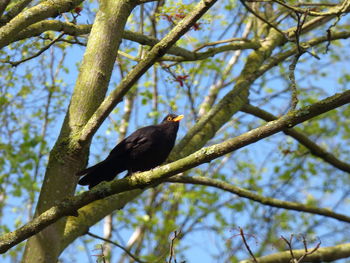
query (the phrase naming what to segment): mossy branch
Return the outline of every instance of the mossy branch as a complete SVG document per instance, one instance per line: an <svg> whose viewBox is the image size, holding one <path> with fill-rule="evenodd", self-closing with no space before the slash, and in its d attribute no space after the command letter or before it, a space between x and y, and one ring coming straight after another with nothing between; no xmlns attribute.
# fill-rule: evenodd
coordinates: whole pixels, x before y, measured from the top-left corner
<svg viewBox="0 0 350 263"><path fill-rule="evenodd" d="M205 163L250 144L303 122L314 117L339 107L350 102L350 91L346 91L335 95L299 110L290 112L278 119L234 138L218 144L204 148L184 158L169 164L154 169L150 171L135 174L129 177L113 181L109 183L104 182L91 190L67 199L52 207L28 223L16 230L0 237L0 253L4 253L9 249L24 240L36 234L48 226L65 216L72 215L76 215L79 209L92 202L115 194L124 192L157 184L174 175L183 172L199 165Z"/></svg>
<svg viewBox="0 0 350 263"><path fill-rule="evenodd" d="M346 258L350 257L350 243L345 243L347 244L343 244L335 246L319 248L315 252L311 254L306 256L306 261L302 262L332 262L339 259ZM290 251L280 252L257 258L256 258L258 263L290 263L291 257ZM299 249L297 250L293 250L293 255L298 258L303 256L305 253L305 249ZM248 260L243 260L238 263L255 263L250 259Z"/></svg>
<svg viewBox="0 0 350 263"><path fill-rule="evenodd" d="M84 1L82 0L52 0L48 1L44 1L20 13L10 21L2 27L0 29L0 49L12 42L20 31L33 24L47 18L51 17L55 17L62 13L67 12Z"/></svg>
<svg viewBox="0 0 350 263"><path fill-rule="evenodd" d="M37 36L45 32L50 31L64 32L66 35L79 36L89 34L91 29L91 25L77 25L72 23L55 20L48 20L46 21L42 21L32 25L20 32L16 37L14 41L17 41ZM167 50L166 53L172 55L177 57L171 57L170 61L192 61L201 60L223 52L241 49L255 49L260 47L260 44L256 41L247 40L233 43L214 48L210 48L204 52L191 51L174 45ZM156 45L161 41L153 37L141 34L141 33L125 30L123 34L123 39L124 39L136 42L142 45L152 46Z"/></svg>

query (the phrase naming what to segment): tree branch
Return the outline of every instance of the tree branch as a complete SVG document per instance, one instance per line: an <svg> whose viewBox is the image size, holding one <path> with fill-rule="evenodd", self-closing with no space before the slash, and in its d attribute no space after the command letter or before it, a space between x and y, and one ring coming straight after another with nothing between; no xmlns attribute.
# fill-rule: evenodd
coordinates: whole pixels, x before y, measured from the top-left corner
<svg viewBox="0 0 350 263"><path fill-rule="evenodd" d="M317 144L313 142L300 132L295 129L287 129L282 132L292 137L308 149L309 149L312 154L320 158L326 162L339 169L345 172L350 173L350 164L344 162L335 157L332 153L328 152L321 147ZM270 121L278 119L277 117L259 108L255 107L251 105L245 105L241 110L241 111L258 117L266 121Z"/></svg>
<svg viewBox="0 0 350 263"><path fill-rule="evenodd" d="M51 0L49 1L44 1L35 6L28 9L22 12L21 15L18 15L2 27L0 29L0 49L12 42L20 31L33 24L42 20L50 17L54 17L64 12L67 12L84 1L82 0Z"/></svg>
<svg viewBox="0 0 350 263"><path fill-rule="evenodd" d="M75 36L79 36L89 34L91 30L91 25L77 25L73 23L66 22L55 20L46 20L34 24L23 30L16 36L15 41L17 41L32 37L38 36L43 33L47 31L52 31L63 32L67 35ZM144 35L140 33L126 30L123 33L123 38L127 40L133 41L143 45L153 46L161 41L153 37ZM168 49L167 53L178 56L181 56L189 60L195 60L195 53L179 47L174 45Z"/></svg>
<svg viewBox="0 0 350 263"><path fill-rule="evenodd" d="M137 257L130 252L130 251L119 244L115 242L110 240L94 234L90 232L87 232L87 236L88 235L94 238L99 239L105 242L112 244L117 247L121 249L135 261L140 263L144 263L146 262L142 260Z"/></svg>
<svg viewBox="0 0 350 263"><path fill-rule="evenodd" d="M272 0L272 1L285 7L286 8L302 14L308 13L308 15L313 16L329 16L338 15L349 12L350 4L350 2L347 0L343 0L343 2L342 3L332 7L329 11L324 12L320 12L312 11L309 9L304 9L299 7L293 6L291 6L280 0Z"/></svg>
<svg viewBox="0 0 350 263"><path fill-rule="evenodd" d="M291 127L321 114L339 107L350 102L350 91L346 91L342 93L337 94L306 107L299 110L290 112L277 120L269 122L262 126L222 143L204 148L182 159L146 172L137 173L119 180L115 180L109 183L103 182L91 190L67 199L52 207L15 231L5 234L0 237L0 253L4 253L9 249L24 240L36 234L48 226L65 216L72 215L78 215L77 211L84 206L96 200L102 199L111 195L158 184L171 176L187 170L236 150Z"/></svg>
<svg viewBox="0 0 350 263"><path fill-rule="evenodd" d="M32 59L39 56L47 50L58 41L61 39L64 34L65 33L61 33L47 45L42 48L36 53L35 54L21 60L17 61L4 60L0 60L0 62L4 63L8 63L12 66L15 67L22 63L23 63Z"/></svg>
<svg viewBox="0 0 350 263"><path fill-rule="evenodd" d="M313 214L325 216L331 218L337 219L337 220L350 223L350 217L342 214L336 213L330 210L325 208L313 207L305 204L294 202L280 200L273 198L267 197L260 195L248 190L230 184L220 180L214 179L209 178L201 176L172 176L164 181L176 183L194 184L210 186L232 193L244 198L272 207L283 208L300 212L305 212Z"/></svg>
<svg viewBox="0 0 350 263"><path fill-rule="evenodd" d="M11 8L0 20L0 24L5 24L8 22L17 15L34 0L21 0L19 1L11 7ZM2 2L10 2L7 0L5 1ZM5 7L6 9L6 6ZM2 15L2 12L1 13Z"/></svg>
<svg viewBox="0 0 350 263"><path fill-rule="evenodd" d="M348 243L330 247L318 248L318 250L311 254L306 256L307 262L332 262L339 259L346 258L350 257L350 243ZM290 263L291 256L289 249L288 251L281 252L257 258L258 263ZM298 258L305 254L305 249L300 249L298 250L293 250L293 254ZM255 263L250 259L248 260L243 260L238 263Z"/></svg>
<svg viewBox="0 0 350 263"><path fill-rule="evenodd" d="M3 14L3 13L11 0L4 0L0 2L0 18Z"/></svg>
<svg viewBox="0 0 350 263"><path fill-rule="evenodd" d="M251 13L256 17L262 21L262 22L266 23L269 27L273 28L283 36L284 38L288 39L288 37L286 33L281 30L276 26L274 25L264 18L259 14L252 9L249 5L247 5L245 0L240 0L241 4Z"/></svg>

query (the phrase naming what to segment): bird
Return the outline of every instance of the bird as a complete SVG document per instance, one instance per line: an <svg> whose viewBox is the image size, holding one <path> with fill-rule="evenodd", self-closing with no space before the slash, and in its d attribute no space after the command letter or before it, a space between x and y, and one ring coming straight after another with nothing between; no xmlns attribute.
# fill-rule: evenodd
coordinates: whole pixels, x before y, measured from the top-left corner
<svg viewBox="0 0 350 263"><path fill-rule="evenodd" d="M114 147L105 160L81 171L75 174L78 176L83 176L78 183L80 185L88 185L89 189L97 185L103 181L112 181L120 172L127 171L127 176L129 176L135 172L147 171L163 163L167 158L174 146L179 126L180 120L184 118L184 115L168 114L160 124L143 127L137 130L123 140Z"/></svg>

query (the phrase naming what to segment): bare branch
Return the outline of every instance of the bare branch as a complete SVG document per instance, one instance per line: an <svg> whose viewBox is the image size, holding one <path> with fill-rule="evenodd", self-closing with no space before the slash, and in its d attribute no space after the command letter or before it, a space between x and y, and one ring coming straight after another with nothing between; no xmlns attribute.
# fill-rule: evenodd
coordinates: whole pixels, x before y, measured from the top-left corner
<svg viewBox="0 0 350 263"><path fill-rule="evenodd" d="M260 195L248 190L227 183L220 180L199 176L172 176L164 181L178 183L194 184L210 186L232 193L244 198L269 206L274 207L303 212L325 216L331 218L337 219L337 220L350 223L350 217L342 214L336 213L330 210L325 208L313 207L305 204L294 202L280 200Z"/></svg>
<svg viewBox="0 0 350 263"><path fill-rule="evenodd" d="M174 246L176 238L177 239L178 239L181 232L180 230L179 232L175 230L174 232L174 236L171 238L171 242L169 250L170 250L170 254L169 258L168 263L172 263L172 260L174 256L174 259L175 263L176 263L175 254Z"/></svg>
<svg viewBox="0 0 350 263"><path fill-rule="evenodd" d="M18 66L20 64L30 60L34 58L39 56L47 50L58 41L61 39L64 34L65 33L62 33L58 36L47 45L39 50L38 52L31 56L27 58L23 59L19 61L13 61L1 60L2 63L8 63L12 65L14 67Z"/></svg>
<svg viewBox="0 0 350 263"><path fill-rule="evenodd" d="M260 15L251 8L250 9L249 5L245 3L247 2L244 0L240 0L240 1L245 8L251 13L259 19L268 25L272 28L273 28L278 32L286 39L288 39L288 35L277 27L277 26L274 25Z"/></svg>
<svg viewBox="0 0 350 263"><path fill-rule="evenodd" d="M258 261L257 261L246 240L244 232L242 228L239 228L240 232L240 237L241 235L244 244L249 253L253 260L253 262L258 263Z"/></svg>
<svg viewBox="0 0 350 263"><path fill-rule="evenodd" d="M212 46L225 43L237 41L242 41L244 42L249 41L245 38L229 38L231 39L221 40L217 41L203 44L197 48L192 51L196 52L200 51L199 50L209 46Z"/></svg>
<svg viewBox="0 0 350 263"><path fill-rule="evenodd" d="M146 262L142 260L137 257L130 252L130 251L119 244L115 242L110 240L94 234L90 232L87 232L87 236L88 235L94 238L99 239L103 241L111 244L121 249L134 260L137 262L144 263Z"/></svg>
<svg viewBox="0 0 350 263"><path fill-rule="evenodd" d="M317 144L309 139L295 128L291 129L287 129L282 132L294 138L295 139L310 151L310 153L320 158L326 162L339 169L345 172L350 173L350 164L344 162L340 160L336 157L330 152L328 152ZM265 120L266 121L270 121L278 119L277 117L273 115L268 112L256 107L250 105L246 105L240 110L253 115Z"/></svg>

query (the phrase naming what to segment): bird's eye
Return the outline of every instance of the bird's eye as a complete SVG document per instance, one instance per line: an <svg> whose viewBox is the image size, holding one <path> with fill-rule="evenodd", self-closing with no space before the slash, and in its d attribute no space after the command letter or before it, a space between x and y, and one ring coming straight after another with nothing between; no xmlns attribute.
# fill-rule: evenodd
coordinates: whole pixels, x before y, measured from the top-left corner
<svg viewBox="0 0 350 263"><path fill-rule="evenodd" d="M168 118L167 116L167 121L172 121L172 117L170 115Z"/></svg>

